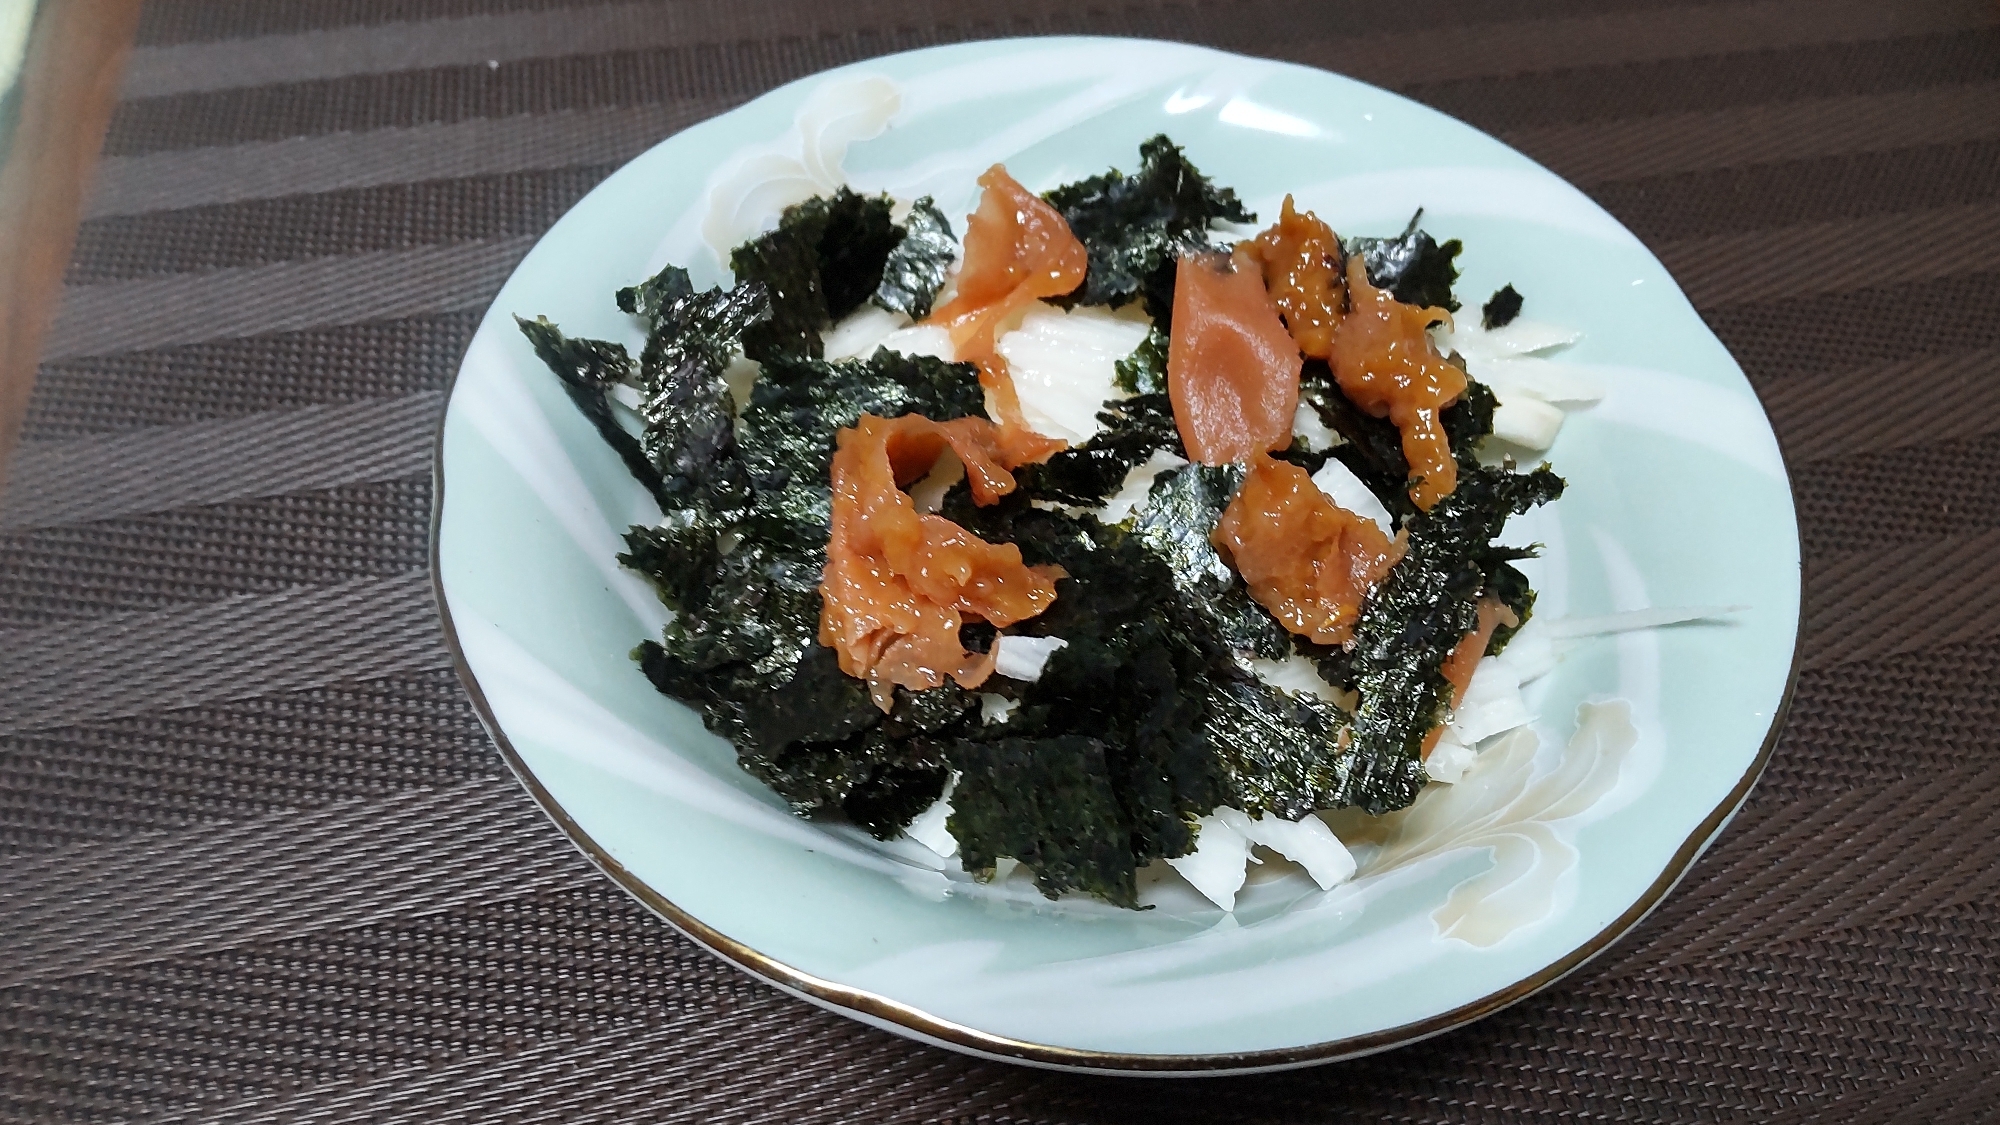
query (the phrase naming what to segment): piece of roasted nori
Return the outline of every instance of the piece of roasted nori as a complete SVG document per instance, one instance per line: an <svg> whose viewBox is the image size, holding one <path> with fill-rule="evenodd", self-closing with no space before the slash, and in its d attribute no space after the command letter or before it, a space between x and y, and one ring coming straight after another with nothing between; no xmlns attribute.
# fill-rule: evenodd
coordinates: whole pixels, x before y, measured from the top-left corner
<svg viewBox="0 0 2000 1125"><path fill-rule="evenodd" d="M793 743L772 758L745 757L745 768L778 791L800 815L842 814L870 829L877 837L890 838L941 794L950 772L945 757L926 739L892 737L879 726L834 744ZM889 819L907 807L902 819L891 824Z"/></svg>
<svg viewBox="0 0 2000 1125"><path fill-rule="evenodd" d="M765 675L794 667L815 644L820 606L818 586L824 563L824 541L814 550L802 550L805 544L746 538L727 552L718 551L712 570L698 588L701 596L684 598L681 610L665 628L663 643L676 659L697 671L740 662Z"/></svg>
<svg viewBox="0 0 2000 1125"><path fill-rule="evenodd" d="M1462 469L1456 489L1429 511L1410 519L1408 552L1363 604L1350 657L1360 701L1352 726L1354 765L1335 790L1336 803L1380 813L1407 806L1426 780L1419 752L1426 734L1445 717L1451 690L1440 669L1449 653L1477 623L1477 599L1497 567L1515 553L1490 545L1509 517L1561 496L1563 481L1544 466L1526 475L1485 468Z"/></svg>
<svg viewBox="0 0 2000 1125"><path fill-rule="evenodd" d="M949 774L945 758L925 736L953 731L976 706L976 698L951 684L922 693L898 692L894 712L886 718L872 703L864 683L839 671L833 650L813 645L794 667L763 676L743 664L697 671L669 656L663 646L648 642L637 653L643 669L662 692L700 707L708 727L732 741L742 767L784 797L799 815L841 814L883 839L892 836L940 795Z"/></svg>
<svg viewBox="0 0 2000 1125"><path fill-rule="evenodd" d="M1524 303L1524 297L1509 283L1494 293L1482 307L1481 323L1483 328L1489 331L1506 326L1519 316Z"/></svg>
<svg viewBox="0 0 2000 1125"><path fill-rule="evenodd" d="M889 258L906 239L906 230L891 223L892 202L887 195L862 196L843 187L826 202L827 220L818 245L819 276L829 318L834 322L848 315L875 295L882 283Z"/></svg>
<svg viewBox="0 0 2000 1125"><path fill-rule="evenodd" d="M1484 384L1468 376L1465 390L1458 399L1440 413L1440 424L1445 431L1455 459L1462 468L1477 466L1476 452L1479 442L1493 432L1493 416L1498 404L1494 392Z"/></svg>
<svg viewBox="0 0 2000 1125"><path fill-rule="evenodd" d="M643 671L661 692L699 708L709 729L733 742L746 767L789 797L791 787L760 772L761 766L792 745L837 743L878 724L882 718L863 683L840 672L833 650L813 645L795 665L772 674L761 674L748 664L699 668L650 640L634 651Z"/></svg>
<svg viewBox="0 0 2000 1125"><path fill-rule="evenodd" d="M818 235L824 231L824 207L808 209L802 205L787 210L780 227L734 249L730 260L738 284L754 279L766 286L772 297L773 317L744 339L745 355L761 362L780 355L818 357L824 351L820 331L831 321L818 273Z"/></svg>
<svg viewBox="0 0 2000 1125"><path fill-rule="evenodd" d="M1354 768L1354 755L1340 743L1347 716L1333 705L1313 695L1279 690L1243 672L1220 668L1208 680L1204 731L1229 780L1229 804L1255 816L1268 814L1295 820L1316 810L1349 804L1342 787Z"/></svg>
<svg viewBox="0 0 2000 1125"><path fill-rule="evenodd" d="M730 508L744 501L744 483L734 455L734 412L723 373L739 340L753 327L769 320L769 298L761 284L740 285L731 290L694 291L683 281L680 294L658 307L639 366L643 429L639 444L660 476L664 507Z"/></svg>
<svg viewBox="0 0 2000 1125"><path fill-rule="evenodd" d="M623 537L627 550L618 556L620 563L652 580L665 604L678 612L691 601L700 599L712 577L721 527L706 513L677 507L664 510L661 522L651 526L641 525L630 527Z"/></svg>
<svg viewBox="0 0 2000 1125"><path fill-rule="evenodd" d="M1389 288L1396 300L1421 307L1439 306L1455 312L1460 306L1453 294L1453 286L1459 273L1454 261L1463 248L1456 238L1441 244L1417 227L1423 212L1419 208L1402 234L1392 238L1349 238L1344 245L1346 253L1363 255L1370 283L1378 288Z"/></svg>
<svg viewBox="0 0 2000 1125"><path fill-rule="evenodd" d="M765 741L739 753L745 769L777 791L802 815L838 813L882 839L891 838L941 795L951 770L938 738L949 738L977 710L977 697L951 683L921 693L898 689L893 711L885 717L874 707L860 681L839 674L832 651L818 646L801 663L800 674L780 690L768 693L761 706L797 716L822 715L851 720L850 727L829 739L793 722L790 726L801 733L788 737L760 717ZM831 680L836 675L860 693L858 704ZM803 692L819 696L810 705L781 697Z"/></svg>
<svg viewBox="0 0 2000 1125"><path fill-rule="evenodd" d="M1020 691L1024 715L1016 729L1039 726L1052 732L1085 734L1104 743L1137 863L1184 854L1194 843L1188 824L1213 808L1223 795L1222 782L1201 733L1204 681L1210 664L1230 658L1180 600L1169 596L1173 581L1164 561L1136 537L1086 518L1028 508L1013 520L1026 559L1064 568L1055 605L1020 631L1063 637L1069 643L1052 655L1039 680Z"/></svg>
<svg viewBox="0 0 2000 1125"><path fill-rule="evenodd" d="M1060 212L1088 252L1089 266L1084 284L1073 297L1085 305L1123 304L1144 293L1155 321L1164 324L1171 315L1172 270L1182 250L1210 246L1210 226L1221 221L1247 223L1255 219L1229 188L1218 188L1202 174L1168 138L1160 134L1140 145L1141 167L1135 175L1125 175L1116 170L1053 189L1043 197Z"/></svg>
<svg viewBox="0 0 2000 1125"><path fill-rule="evenodd" d="M1270 659L1283 659L1292 652L1287 632L1270 614L1252 601L1242 580L1220 556L1209 539L1220 516L1243 479L1242 466L1191 465L1160 475L1149 494L1148 505L1135 521L1132 535L1164 561L1177 595L1190 614L1202 620L1228 648Z"/></svg>
<svg viewBox="0 0 2000 1125"><path fill-rule="evenodd" d="M916 755L908 751L929 748L921 739L889 744L906 752L876 766L850 788L840 803L841 810L848 820L882 840L894 839L920 814L942 796L950 775L949 764L941 757L934 760L928 755Z"/></svg>
<svg viewBox="0 0 2000 1125"><path fill-rule="evenodd" d="M868 357L828 361L785 357L766 365L744 414L747 427L794 426L806 419L794 415L781 423L775 411L806 406L819 412L817 430L830 450L835 429L853 426L864 412L892 418L907 413L920 413L935 420L947 420L982 413L985 404L976 369L972 364L951 362L924 355L905 355L883 348Z"/></svg>
<svg viewBox="0 0 2000 1125"><path fill-rule="evenodd" d="M1220 804L1292 817L1331 802L1351 763L1342 753L1345 716L1328 702L1271 687L1245 673L1237 660L1249 651L1239 615L1269 617L1249 603L1233 574L1234 592L1215 574L1186 589L1178 582L1168 559L1139 533L1104 527L1092 520L1016 505L1011 513L987 516L987 531L1007 526L1029 562L1060 564L1069 575L1058 583L1058 599L1043 616L1022 624L1021 631L1062 637L1070 643L1052 655L1039 680L1020 689L1021 708L1007 727L1007 735L1084 734L1103 743L1137 863L1182 854L1195 843L1188 824ZM1188 496L1202 495L1230 473L1196 467L1182 486ZM1281 630L1268 638L1272 649L1292 650Z"/></svg>
<svg viewBox="0 0 2000 1125"><path fill-rule="evenodd" d="M626 287L617 291L615 297L618 307L624 312L637 316L650 327L656 323L662 311L669 305L693 292L692 283L686 271L678 266L668 265L657 274L636 286Z"/></svg>
<svg viewBox="0 0 2000 1125"><path fill-rule="evenodd" d="M1134 866L1184 854L1195 845L1192 823L1232 793L1202 730L1208 669L1229 666L1232 658L1201 617L1185 612L1162 558L1121 528L1106 527L1092 517L1036 508L1015 495L990 508L976 508L957 496L945 512L978 534L1013 541L1030 564L1063 567L1056 601L1047 611L1009 631L1061 637L1068 643L1052 655L1037 681L1020 685L996 677L980 690L1005 692L1020 704L1008 722L966 733L969 740L1080 735L1100 745ZM981 790L988 779L966 772L955 793ZM973 841L974 849L1010 855L1006 841ZM1045 881L1045 891L1079 888Z"/></svg>
<svg viewBox="0 0 2000 1125"><path fill-rule="evenodd" d="M1212 656L1185 638L1172 637L1173 621L1157 618L1130 622L1113 635L1112 644L1124 653L1113 687L1120 693L1121 722L1107 745L1107 758L1138 864L1185 855L1197 845L1192 823L1227 799L1227 779L1203 730L1207 700L1192 689L1213 667Z"/></svg>
<svg viewBox="0 0 2000 1125"><path fill-rule="evenodd" d="M881 283L889 255L903 237L890 220L891 204L887 196L861 196L842 186L832 197L818 197L786 208L776 229L742 243L731 252L731 264L739 285L751 280L762 283L771 294L772 317L744 337L744 353L762 363L776 356L817 357L822 354L821 330L869 298Z"/></svg>
<svg viewBox="0 0 2000 1125"><path fill-rule="evenodd" d="M872 299L877 306L889 311L902 313L919 322L927 317L956 257L956 240L948 220L928 195L914 203L902 226L901 238L888 255Z"/></svg>
<svg viewBox="0 0 2000 1125"><path fill-rule="evenodd" d="M1045 738L1006 738L987 742L958 741L949 745L950 760L961 775L947 825L960 844L962 864L969 872L991 872L1000 857L1010 856L1033 868L1038 886L1049 896L1079 888L1126 907L1136 906L1136 866L1102 743L1076 734Z"/></svg>
<svg viewBox="0 0 2000 1125"><path fill-rule="evenodd" d="M638 439L619 424L607 396L608 387L628 379L636 369L625 347L613 342L567 337L544 316L531 321L516 315L516 323L542 361L556 374L571 401L619 456L636 479L664 503L661 476L647 456Z"/></svg>
<svg viewBox="0 0 2000 1125"><path fill-rule="evenodd" d="M1131 395L1164 394L1168 391L1167 364L1170 341L1165 332L1156 324L1150 328L1146 337L1132 353L1114 364L1114 382L1118 388Z"/></svg>
<svg viewBox="0 0 2000 1125"><path fill-rule="evenodd" d="M1042 464L1025 466L1015 471L1020 490L1032 498L1082 506L1098 505L1117 490L1130 470L1161 450L1186 459L1173 416L1171 403L1165 393L1152 393L1112 402L1097 417L1104 428L1086 442L1057 453Z"/></svg>
<svg viewBox="0 0 2000 1125"><path fill-rule="evenodd" d="M1271 451L1270 456L1274 459L1294 465L1304 470L1309 476L1319 470L1328 460L1332 459L1332 450L1314 450L1307 448L1302 440L1295 437L1293 445L1285 449Z"/></svg>

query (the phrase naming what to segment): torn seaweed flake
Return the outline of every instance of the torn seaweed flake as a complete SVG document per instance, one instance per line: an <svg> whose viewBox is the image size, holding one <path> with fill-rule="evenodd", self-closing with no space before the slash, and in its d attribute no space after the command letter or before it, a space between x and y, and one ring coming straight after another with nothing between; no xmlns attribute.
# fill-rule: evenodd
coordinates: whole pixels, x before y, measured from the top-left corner
<svg viewBox="0 0 2000 1125"><path fill-rule="evenodd" d="M1520 553L1491 546L1508 517L1560 497L1564 481L1545 466L1525 475L1479 467L1462 471L1456 489L1432 509L1409 520L1409 551L1363 605L1350 658L1360 703L1352 723L1355 766L1335 790L1336 803L1357 805L1373 814L1405 807L1425 782L1420 753L1424 737L1445 715L1451 688L1440 671L1449 652L1476 625L1478 597L1499 565Z"/></svg>
<svg viewBox="0 0 2000 1125"><path fill-rule="evenodd" d="M843 186L832 197L817 197L786 209L777 227L733 249L730 261L739 285L752 280L762 283L771 293L772 317L746 335L743 348L749 357L763 363L779 356L818 358L822 353L821 331L868 299L882 282L885 264L903 236L890 220L891 202L887 196L861 196Z"/></svg>
<svg viewBox="0 0 2000 1125"><path fill-rule="evenodd" d="M1348 254L1362 254L1371 285L1390 289L1396 300L1422 308L1437 306L1456 312L1460 306L1453 294L1453 286L1458 276L1455 260L1463 246L1456 238L1440 244L1417 226L1424 212L1420 208L1400 235L1390 238L1349 238L1343 246Z"/></svg>
<svg viewBox="0 0 2000 1125"><path fill-rule="evenodd" d="M1012 857L1032 867L1038 887L1050 898L1068 890L1084 890L1126 907L1137 907L1136 862L1122 818L1103 742L1080 735L1062 735L1046 738L1006 738L985 742L959 740L948 746L951 763L960 773L947 826L959 843L965 869L990 876L1001 856Z"/></svg>
<svg viewBox="0 0 2000 1125"><path fill-rule="evenodd" d="M1486 595L1496 598L1512 612L1515 619L1513 624L1502 623L1496 626L1487 646L1486 655L1498 655L1532 616L1537 594L1525 575L1509 562L1500 562L1493 566L1488 575Z"/></svg>
<svg viewBox="0 0 2000 1125"><path fill-rule="evenodd" d="M1167 394L1167 362L1170 340L1157 324L1150 327L1147 335L1131 354L1114 364L1114 384L1129 395Z"/></svg>
<svg viewBox="0 0 2000 1125"><path fill-rule="evenodd" d="M636 369L624 346L613 342L567 337L544 316L531 321L516 315L515 321L541 360L557 375L568 397L639 482L664 506L667 502L660 474L638 439L619 423L606 393L609 387L630 378Z"/></svg>
<svg viewBox="0 0 2000 1125"><path fill-rule="evenodd" d="M1007 733L1082 733L1103 742L1137 861L1182 855L1194 842L1186 825L1212 809L1225 791L1201 732L1203 686L1211 667L1226 667L1234 658L1208 634L1206 619L1189 612L1185 600L1172 596L1172 579L1163 560L1132 535L1089 518L1016 505L1008 524L1028 561L1063 567L1056 604L1021 630L1064 638L1066 645L1052 655L1040 678L1020 691L1022 711Z"/></svg>
<svg viewBox="0 0 2000 1125"><path fill-rule="evenodd" d="M1449 406L1440 413L1440 422L1447 436L1454 458L1462 469L1478 466L1477 449L1480 441L1493 433L1493 417L1498 405L1498 399L1491 388L1467 375L1466 390Z"/></svg>
<svg viewBox="0 0 2000 1125"><path fill-rule="evenodd" d="M1481 323L1484 329L1490 331L1506 326L1518 317L1524 305L1524 297L1509 283L1494 293L1482 307Z"/></svg>
<svg viewBox="0 0 2000 1125"><path fill-rule="evenodd" d="M1083 506L1096 506L1120 488L1128 471L1162 450L1186 459L1167 394L1149 393L1110 403L1096 416L1104 428L1085 443L1057 453L1041 464L1025 466L1015 472L1022 492L1033 498Z"/></svg>
<svg viewBox="0 0 2000 1125"><path fill-rule="evenodd" d="M1341 747L1341 736L1348 716L1332 704L1313 695L1281 690L1233 669L1209 679L1204 731L1226 769L1231 789L1227 803L1253 816L1272 815L1293 821L1314 811L1355 803L1342 791L1356 764L1352 749Z"/></svg>
<svg viewBox="0 0 2000 1125"><path fill-rule="evenodd" d="M930 316L936 296L942 287L957 256L956 240L948 220L928 195L914 203L903 225L901 239L888 255L872 299L877 306L889 311L903 313L916 322Z"/></svg>
<svg viewBox="0 0 2000 1125"><path fill-rule="evenodd" d="M1204 619L1219 640L1233 650L1271 659L1282 659L1291 652L1289 636L1282 626L1252 600L1242 580L1217 552L1209 537L1245 473L1241 466L1191 465L1160 475L1152 488L1148 504L1137 520L1132 534L1165 562L1175 588L1192 613Z"/></svg>
<svg viewBox="0 0 2000 1125"><path fill-rule="evenodd" d="M627 550L618 556L621 564L651 579L664 604L678 612L704 593L718 555L718 538L722 530L714 520L683 508L668 508L657 525L630 527L623 537Z"/></svg>
<svg viewBox="0 0 2000 1125"><path fill-rule="evenodd" d="M1155 320L1163 323L1171 314L1172 273L1177 256L1185 249L1210 246L1209 230L1215 222L1253 222L1255 217L1229 188L1218 188L1204 176L1166 136L1158 135L1140 145L1141 168L1130 176L1115 170L1056 188L1044 196L1063 216L1088 253L1089 265L1084 285L1074 297L1084 305L1122 304L1144 294Z"/></svg>
<svg viewBox="0 0 2000 1125"><path fill-rule="evenodd" d="M644 426L639 443L662 481L663 507L692 507L715 510L733 508L744 500L745 486L735 454L734 411L723 374L737 343L747 331L769 319L769 297L762 285L752 283L729 290L688 291L660 306L640 360L640 413Z"/></svg>
<svg viewBox="0 0 2000 1125"><path fill-rule="evenodd" d="M1057 600L1046 613L1019 626L1021 632L1062 637L1068 643L1052 655L1039 680L1011 689L1018 706L1004 723L968 736L970 741L1034 737L1050 753L1064 745L1052 739L1081 734L1099 746L1134 864L1184 855L1195 845L1193 822L1238 791L1236 779L1225 772L1226 757L1211 745L1206 715L1208 682L1216 675L1233 674L1234 651L1216 636L1210 617L1177 592L1165 561L1137 537L1088 516L1071 516L1010 497L992 508L967 511L976 533L1000 535L1017 544L1030 564L1062 566ZM958 839L974 853L1012 854L1009 841L979 837L986 827L976 820L960 823ZM978 794L1002 782L968 771L953 794ZM1055 879L1042 884L1046 892L1076 889Z"/></svg>
<svg viewBox="0 0 2000 1125"><path fill-rule="evenodd" d="M942 794L951 768L942 742L977 719L978 697L951 684L916 693L898 689L893 712L884 718L861 689L857 706L844 688L825 682L840 674L829 649L806 659L812 671L797 678L787 691L834 692L835 713L852 718L853 731L829 740L804 737L765 742L758 749L740 754L745 769L779 792L801 816L837 813L881 839L891 838ZM798 707L769 695L759 706L798 711Z"/></svg>
<svg viewBox="0 0 2000 1125"><path fill-rule="evenodd" d="M653 277L637 285L618 290L615 297L617 305L622 311L639 317L649 328L657 322L662 311L670 304L693 293L692 283L686 271L678 266L668 265Z"/></svg>

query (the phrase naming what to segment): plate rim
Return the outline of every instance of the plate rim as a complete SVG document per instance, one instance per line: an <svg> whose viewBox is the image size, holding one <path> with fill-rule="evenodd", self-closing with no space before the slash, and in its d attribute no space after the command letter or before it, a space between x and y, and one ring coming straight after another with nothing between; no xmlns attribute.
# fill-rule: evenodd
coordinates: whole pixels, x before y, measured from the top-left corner
<svg viewBox="0 0 2000 1125"><path fill-rule="evenodd" d="M983 1031L865 989L828 980L785 963L715 929L637 877L601 847L540 782L501 727L467 659L452 616L440 561L445 491L445 421L478 328L443 389L431 459L431 501L427 551L429 586L452 667L487 735L539 809L594 867L700 948L733 967L816 1006L911 1039L990 1060L1077 1073L1147 1077L1223 1076L1286 1070L1356 1058L1408 1045L1464 1026L1547 989L1615 944L1663 902L1746 802L1767 767L1787 721L1801 671L1804 616L1797 615L1784 686L1754 758L1730 791L1694 828L1646 890L1602 930L1536 973L1443 1013L1378 1031L1296 1046L1244 1052L1164 1054L1101 1051L1039 1043ZM1234 60L1328 74L1402 101L1402 95L1337 71L1195 44L1137 36L1052 35L995 37L894 52L802 75L757 97L855 65L971 45L1038 45L1108 40L1197 49ZM726 116L737 106L677 129L618 166L611 175L692 127ZM1787 495L1796 514L1796 494L1787 473ZM1758 404L1767 428L1776 436L1760 397ZM1507 146L1565 184L1567 180ZM1802 556L1802 536L1794 519L1794 536Z"/></svg>

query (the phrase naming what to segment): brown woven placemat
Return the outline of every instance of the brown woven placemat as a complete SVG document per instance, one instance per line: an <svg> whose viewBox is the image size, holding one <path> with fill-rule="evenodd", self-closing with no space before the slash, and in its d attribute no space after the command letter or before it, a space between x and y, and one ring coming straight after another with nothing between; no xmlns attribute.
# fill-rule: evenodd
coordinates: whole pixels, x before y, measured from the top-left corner
<svg viewBox="0 0 2000 1125"><path fill-rule="evenodd" d="M599 4L580 0L157 0L149 5L0 518L0 1121L1404 1121L1966 1122L2000 1118L2000 563L2000 14L1988 0L1178 0L811 0ZM1185 39L1342 70L1404 92L1497 134L1581 185L1659 252L1764 395L1792 470L1807 552L1804 660L1793 717L1763 783L1721 842L1642 929L1557 987L1467 1029L1365 1060L1272 1077L1180 1081L1079 1078L975 1061L878 1033L793 1000L708 958L592 871L508 776L447 669L424 574L430 438L445 386L482 308L534 237L612 168L673 130L815 69L932 42L1028 33L1113 33Z"/></svg>

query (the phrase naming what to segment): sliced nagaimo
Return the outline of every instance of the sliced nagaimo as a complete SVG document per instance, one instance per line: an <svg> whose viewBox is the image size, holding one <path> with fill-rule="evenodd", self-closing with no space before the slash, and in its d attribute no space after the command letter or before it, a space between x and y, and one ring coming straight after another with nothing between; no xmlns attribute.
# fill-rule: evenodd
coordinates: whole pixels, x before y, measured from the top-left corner
<svg viewBox="0 0 2000 1125"><path fill-rule="evenodd" d="M1329 458L1311 477L1311 482L1337 506L1374 522L1386 537L1395 532L1392 516L1380 500L1346 465L1336 458Z"/></svg>
<svg viewBox="0 0 2000 1125"><path fill-rule="evenodd" d="M1265 847L1304 868L1317 885L1326 890L1352 879L1358 867L1351 853L1326 824L1313 814L1294 822L1271 816L1252 817L1237 809L1225 806L1200 819L1195 851L1167 861L1169 865L1203 895L1225 911L1231 911L1247 875L1247 865L1254 860L1250 850L1253 845Z"/></svg>
<svg viewBox="0 0 2000 1125"><path fill-rule="evenodd" d="M1466 321L1433 329L1432 336L1440 352L1458 352L1470 374L1493 389L1498 404L1493 417L1494 437L1537 452L1552 445L1565 418L1565 408L1580 408L1600 400L1605 393L1602 383L1585 368L1541 358L1544 353L1568 347L1580 339L1581 333L1540 322L1515 318L1491 327Z"/></svg>
<svg viewBox="0 0 2000 1125"><path fill-rule="evenodd" d="M1107 400L1120 396L1116 383L1116 364L1131 354L1147 337L1149 324L1143 317L1133 318L1098 307L1081 307L1068 311L1038 303L1027 309L1018 327L999 336L995 350L1006 363L1025 422L1039 433L1078 444L1094 436L1103 428L1097 417Z"/></svg>
<svg viewBox="0 0 2000 1125"><path fill-rule="evenodd" d="M911 821L904 831L907 836L944 858L950 859L959 852L958 840L950 833L947 822L952 810L950 799L959 779L957 774L953 772L939 798Z"/></svg>
<svg viewBox="0 0 2000 1125"><path fill-rule="evenodd" d="M1474 760L1479 744L1485 739L1532 722L1535 716L1529 711L1520 688L1541 671L1507 658L1533 625L1525 626L1502 654L1481 659L1453 709L1452 716L1424 763L1432 781L1457 782Z"/></svg>
<svg viewBox="0 0 2000 1125"><path fill-rule="evenodd" d="M1453 648L1439 672L1451 687L1450 705L1454 714L1464 702L1476 670L1483 660L1495 631L1502 625L1517 626L1521 623L1511 609L1493 597L1485 596L1478 602L1476 627ZM1423 744L1423 757L1428 759L1442 739L1449 733L1450 723L1432 727Z"/></svg>
<svg viewBox="0 0 2000 1125"><path fill-rule="evenodd" d="M1500 653L1480 660L1442 735L1425 763L1428 776L1438 782L1456 782L1473 762L1481 742L1534 721L1521 689L1554 668L1559 658L1558 645L1572 639L1718 619L1745 607L1704 607L1647 609L1594 617L1574 617L1549 621L1537 615L1522 625Z"/></svg>
<svg viewBox="0 0 2000 1125"><path fill-rule="evenodd" d="M1195 851L1179 857L1169 858L1166 862L1200 893L1225 911L1233 911L1236 896L1247 876L1247 865L1251 860L1249 840L1222 821L1218 815L1212 814L1199 818Z"/></svg>
<svg viewBox="0 0 2000 1125"><path fill-rule="evenodd" d="M864 304L822 333L823 357L829 360L864 358L872 354L894 333L911 325L910 319L902 313L883 309L872 304Z"/></svg>
<svg viewBox="0 0 2000 1125"><path fill-rule="evenodd" d="M1342 691L1327 681L1312 660L1295 653L1281 660L1252 658L1247 661L1249 671L1267 685L1288 691L1306 694L1329 702L1345 709L1352 709L1353 695Z"/></svg>
<svg viewBox="0 0 2000 1125"><path fill-rule="evenodd" d="M907 356L929 356L950 361L956 358L948 331L938 326L913 324L905 314L884 310L873 305L864 305L831 327L824 335L824 358L831 360L868 358L880 347Z"/></svg>
<svg viewBox="0 0 2000 1125"><path fill-rule="evenodd" d="M1338 433L1327 426L1318 413L1309 403L1302 401L1294 413L1293 436L1310 452L1322 452L1340 445L1345 441Z"/></svg>
<svg viewBox="0 0 2000 1125"><path fill-rule="evenodd" d="M1223 807L1216 812L1223 821L1253 844L1265 847L1300 865L1321 889L1328 889L1352 879L1358 866L1351 853L1326 824L1315 815L1307 815L1294 822L1273 816L1252 817L1233 808Z"/></svg>
<svg viewBox="0 0 2000 1125"><path fill-rule="evenodd" d="M1022 682L1035 682L1039 680L1049 660L1055 652L1067 646L1068 642L1062 638L1003 634L995 639L992 650L995 674Z"/></svg>

